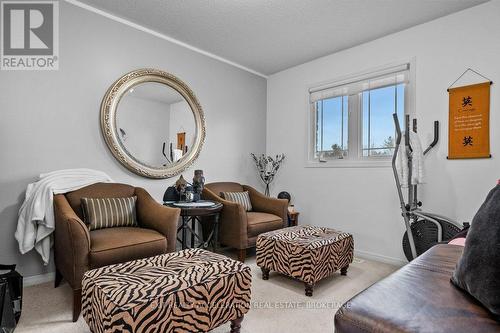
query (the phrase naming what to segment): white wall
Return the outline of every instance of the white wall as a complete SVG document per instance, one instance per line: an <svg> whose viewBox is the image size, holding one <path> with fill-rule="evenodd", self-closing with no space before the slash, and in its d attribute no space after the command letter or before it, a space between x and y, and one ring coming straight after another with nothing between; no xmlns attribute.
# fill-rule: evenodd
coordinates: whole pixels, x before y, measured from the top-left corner
<svg viewBox="0 0 500 333"><path fill-rule="evenodd" d="M391 168L304 168L307 138L308 88L316 84L405 59L416 58L416 109L422 142L431 142L433 121L438 119L441 124L441 141L426 159L427 184L422 187L421 198L427 210L438 212L463 221L470 221L489 190L500 176L500 152L498 124L500 120L498 88L500 84L500 2L495 0L485 4L319 59L278 73L268 79L267 152L271 154L285 152L287 159L273 187L274 193L285 189L291 192L297 208L301 211L300 222L333 227L353 233L357 251L395 262L404 259L401 244L401 238L404 230ZM494 80L491 92L491 139L492 159L447 161L447 132L448 100L447 87L469 66Z"/></svg>
<svg viewBox="0 0 500 333"><path fill-rule="evenodd" d="M113 158L100 133L99 110L101 100L107 89L121 75L137 68L150 67L161 69L174 74L187 83L197 96L205 112L207 128L206 142L199 158L194 165L183 174L186 179L192 179L194 169L203 169L207 181L232 180L259 185L249 153L265 151L266 80L262 78L200 54L61 1L60 6L60 69L56 71L0 71L0 263L17 263L21 272L27 276L53 271L53 266L43 267L36 252L21 256L14 238L18 210L27 184L35 180L39 173L66 168L87 167L105 171L117 181L144 187L157 199L161 200L165 188L176 180L151 180L131 174Z"/></svg>

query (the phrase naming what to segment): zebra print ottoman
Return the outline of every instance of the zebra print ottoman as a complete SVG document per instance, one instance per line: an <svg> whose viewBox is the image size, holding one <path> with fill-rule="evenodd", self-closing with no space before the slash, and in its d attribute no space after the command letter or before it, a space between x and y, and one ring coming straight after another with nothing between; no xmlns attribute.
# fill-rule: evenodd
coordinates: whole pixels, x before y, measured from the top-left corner
<svg viewBox="0 0 500 333"><path fill-rule="evenodd" d="M314 284L320 280L329 276L340 269L342 275L346 275L349 265L353 260L353 252L354 244L352 235L327 228L311 226L296 226L260 234L256 240L257 265L261 268L264 280L268 280L270 270L275 271L297 279L305 283L305 296L312 296Z"/></svg>
<svg viewBox="0 0 500 333"><path fill-rule="evenodd" d="M83 316L93 333L130 332L164 333L169 332L207 332L231 320L231 332L236 333L240 332L241 322L245 313L249 311L251 295L251 271L249 267L239 262L218 254L199 249L189 249L181 251L104 267L85 272L82 284Z"/></svg>

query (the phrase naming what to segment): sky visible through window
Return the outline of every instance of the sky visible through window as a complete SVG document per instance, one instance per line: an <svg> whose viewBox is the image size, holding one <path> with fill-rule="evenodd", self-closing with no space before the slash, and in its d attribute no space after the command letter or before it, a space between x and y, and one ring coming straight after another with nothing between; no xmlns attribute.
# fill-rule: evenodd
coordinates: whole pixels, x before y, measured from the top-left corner
<svg viewBox="0 0 500 333"><path fill-rule="evenodd" d="M362 92L362 111L362 142L363 156L386 155L392 155L393 150L388 148L395 139L395 130L392 115L396 110L396 106L401 125L403 123L404 107L404 84L398 84L398 85L385 87ZM335 146L347 151L348 130L348 96L338 97L327 99L317 102L318 117L317 128L317 151L333 151Z"/></svg>
<svg viewBox="0 0 500 333"><path fill-rule="evenodd" d="M391 154L394 152L390 149L382 149L394 146L395 134L395 130L392 115L397 110L400 123L403 119L404 109L404 84L399 85L370 90L362 93L363 127L363 156L368 156L380 154ZM395 102L397 97L397 103Z"/></svg>
<svg viewBox="0 0 500 333"><path fill-rule="evenodd" d="M319 151L331 151L333 145L337 145L345 150L347 149L348 109L348 100L347 95L323 100L318 102L318 138L317 142Z"/></svg>

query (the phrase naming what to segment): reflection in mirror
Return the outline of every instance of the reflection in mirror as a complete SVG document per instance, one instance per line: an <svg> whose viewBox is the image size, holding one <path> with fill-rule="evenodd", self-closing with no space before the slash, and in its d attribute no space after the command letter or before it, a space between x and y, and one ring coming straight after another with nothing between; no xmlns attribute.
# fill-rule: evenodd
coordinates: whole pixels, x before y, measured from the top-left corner
<svg viewBox="0 0 500 333"><path fill-rule="evenodd" d="M121 146L136 160L141 163L153 167L159 167L168 166L176 162L189 152L194 143L195 135L195 120L194 115L188 103L178 91L167 85L155 82L147 82L132 86L122 97L117 108L116 117L116 128Z"/></svg>

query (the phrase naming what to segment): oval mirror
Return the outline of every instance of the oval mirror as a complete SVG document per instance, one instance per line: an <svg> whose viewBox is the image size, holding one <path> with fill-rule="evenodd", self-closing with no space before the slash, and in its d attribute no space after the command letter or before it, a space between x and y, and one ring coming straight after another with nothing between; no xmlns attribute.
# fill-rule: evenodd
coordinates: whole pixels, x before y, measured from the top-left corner
<svg viewBox="0 0 500 333"><path fill-rule="evenodd" d="M127 74L116 81L108 90L103 100L101 108L101 126L106 143L115 157L128 169L140 175L151 178L167 178L179 174L192 164L199 154L205 138L205 122L203 113L200 105L194 94L185 83L171 74L153 69L140 69Z"/></svg>

